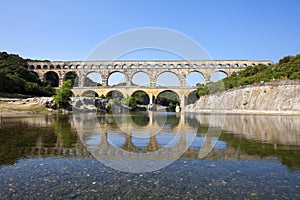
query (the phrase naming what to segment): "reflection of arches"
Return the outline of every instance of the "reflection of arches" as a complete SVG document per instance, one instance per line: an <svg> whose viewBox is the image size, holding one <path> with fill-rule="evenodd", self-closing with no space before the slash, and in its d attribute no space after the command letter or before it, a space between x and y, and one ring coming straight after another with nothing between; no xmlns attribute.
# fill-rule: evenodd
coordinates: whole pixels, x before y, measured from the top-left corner
<svg viewBox="0 0 300 200"><path fill-rule="evenodd" d="M59 85L59 77L57 73L53 71L48 71L48 72L44 74L44 81L45 81L47 85L49 85L53 87L58 87Z"/></svg>
<svg viewBox="0 0 300 200"><path fill-rule="evenodd" d="M173 128L178 126L180 121L180 117L177 115L173 114L170 114L165 116L166 117L165 120L157 120L158 125L161 127L171 127ZM157 136L159 135L158 133Z"/></svg>
<svg viewBox="0 0 300 200"><path fill-rule="evenodd" d="M221 80L227 77L228 76L227 73L221 70L219 70L214 72L213 72L211 76L211 79L210 80L214 82L219 81L217 80Z"/></svg>
<svg viewBox="0 0 300 200"><path fill-rule="evenodd" d="M137 104L144 105L148 105L150 101L149 95L145 92L141 90L137 90L139 91L135 91L131 96L136 100Z"/></svg>
<svg viewBox="0 0 300 200"><path fill-rule="evenodd" d="M88 91L84 91L81 96L84 97L99 97L99 96L95 91L91 90L86 90Z"/></svg>
<svg viewBox="0 0 300 200"><path fill-rule="evenodd" d="M199 84L203 84L204 82L204 77L202 73L198 71L193 71L189 73L186 77L186 85L189 86L197 86Z"/></svg>
<svg viewBox="0 0 300 200"><path fill-rule="evenodd" d="M150 78L148 74L146 72L142 71L137 71L139 72L134 73L131 79L132 85L145 86L150 86Z"/></svg>
<svg viewBox="0 0 300 200"><path fill-rule="evenodd" d="M117 98L121 99L125 96L119 91L117 90L113 90L111 91L106 94L106 98Z"/></svg>
<svg viewBox="0 0 300 200"><path fill-rule="evenodd" d="M180 86L180 82L179 78L176 73L169 71L165 71L161 73L157 76L156 83L157 86Z"/></svg>
<svg viewBox="0 0 300 200"><path fill-rule="evenodd" d="M93 72L89 72L86 76L84 82L84 86L102 86L102 78L100 74L96 72L92 71Z"/></svg>
<svg viewBox="0 0 300 200"><path fill-rule="evenodd" d="M126 84L126 77L124 73L117 71L113 71L115 72L110 73L107 80L107 85L110 86L125 86Z"/></svg>
<svg viewBox="0 0 300 200"><path fill-rule="evenodd" d="M199 97L196 92L196 90L195 90L191 92L190 92L187 97L187 105L195 103L198 99Z"/></svg>
<svg viewBox="0 0 300 200"><path fill-rule="evenodd" d="M132 120L133 120L133 122L139 126L146 126L148 125L150 120L149 115L149 113L139 112L134 112L134 113L130 115Z"/></svg>

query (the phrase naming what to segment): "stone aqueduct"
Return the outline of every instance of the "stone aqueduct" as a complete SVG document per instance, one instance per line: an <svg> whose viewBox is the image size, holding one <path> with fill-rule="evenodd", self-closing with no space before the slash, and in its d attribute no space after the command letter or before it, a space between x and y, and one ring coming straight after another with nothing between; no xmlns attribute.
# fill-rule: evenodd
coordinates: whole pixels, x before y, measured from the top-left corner
<svg viewBox="0 0 300 200"><path fill-rule="evenodd" d="M265 60L254 61L248 60L194 60L190 61L186 60L160 61L149 60L151 61L142 60L140 61L65 61L43 62L28 62L28 70L35 72L41 80L45 80L47 73L54 72L57 76L59 80L59 86L61 86L68 73L75 72L78 77L78 87L74 87L72 91L75 96L83 96L86 91L95 91L99 96L103 95L106 96L110 92L116 90L120 92L125 96L127 95L131 96L135 91L143 91L148 94L151 105L153 102L153 98L157 97L162 91L170 90L176 93L180 100L181 107L185 106L187 97L196 87L186 86L186 78L189 73L194 72L199 72L204 77L204 84L210 81L212 73L217 72L223 72L228 76L235 72L242 70L248 66L252 66L260 64L270 65L273 61ZM176 75L180 83L180 87L164 87L156 85L156 81L161 74L166 72L170 72ZM149 77L150 82L149 86L132 86L132 77L139 72L145 72ZM124 86L108 86L108 78L115 72L119 72L125 75L126 85ZM87 87L84 85L86 77L91 73L97 73L101 76L102 82L102 86L92 87Z"/></svg>

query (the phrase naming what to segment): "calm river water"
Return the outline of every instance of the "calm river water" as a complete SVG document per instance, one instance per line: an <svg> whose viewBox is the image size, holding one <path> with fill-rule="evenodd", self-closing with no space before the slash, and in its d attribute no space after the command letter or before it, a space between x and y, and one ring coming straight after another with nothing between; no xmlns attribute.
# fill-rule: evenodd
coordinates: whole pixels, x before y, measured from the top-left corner
<svg viewBox="0 0 300 200"><path fill-rule="evenodd" d="M300 116L240 115L183 115L172 113L151 113L142 113L106 115L87 114L61 115L35 115L1 116L0 121L0 199L159 199L295 199L300 199Z"/></svg>

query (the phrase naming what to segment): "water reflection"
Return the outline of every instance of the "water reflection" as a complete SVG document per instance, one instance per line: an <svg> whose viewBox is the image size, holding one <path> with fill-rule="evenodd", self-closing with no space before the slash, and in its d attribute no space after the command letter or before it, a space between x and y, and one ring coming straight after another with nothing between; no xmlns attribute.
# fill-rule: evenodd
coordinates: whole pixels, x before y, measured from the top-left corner
<svg viewBox="0 0 300 200"><path fill-rule="evenodd" d="M147 159L149 155L152 160L173 160L179 157L183 159L196 160L201 158L200 151L206 145L214 148L204 158L208 160L247 160L271 157L277 158L285 165L291 168L300 168L300 116L294 116L231 115L227 115L220 138L212 134L208 137L209 128L211 133L218 132L220 127L209 127L211 115L179 115L173 114L167 115L151 116L147 113L132 114L129 119L123 116L99 115L93 119L87 114L74 116L70 115L42 115L38 116L28 115L20 117L2 117L0 125L0 157L1 165L13 164L21 158L36 157L97 157L101 159L116 160L133 156L139 160ZM81 124L84 131L77 126Z"/></svg>

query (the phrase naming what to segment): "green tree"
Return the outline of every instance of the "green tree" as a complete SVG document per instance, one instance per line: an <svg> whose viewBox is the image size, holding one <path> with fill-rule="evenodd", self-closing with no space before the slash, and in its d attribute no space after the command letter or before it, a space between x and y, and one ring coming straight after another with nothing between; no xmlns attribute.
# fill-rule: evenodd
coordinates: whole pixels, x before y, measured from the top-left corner
<svg viewBox="0 0 300 200"><path fill-rule="evenodd" d="M63 83L61 87L61 88L56 90L56 94L54 96L54 100L58 107L59 108L63 108L69 105L70 99L70 98L72 95L71 88L72 90L72 80L68 80L64 82Z"/></svg>

